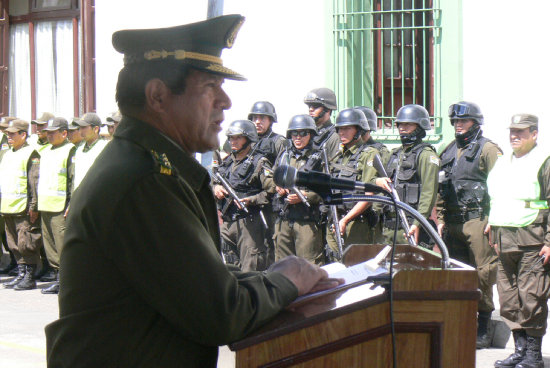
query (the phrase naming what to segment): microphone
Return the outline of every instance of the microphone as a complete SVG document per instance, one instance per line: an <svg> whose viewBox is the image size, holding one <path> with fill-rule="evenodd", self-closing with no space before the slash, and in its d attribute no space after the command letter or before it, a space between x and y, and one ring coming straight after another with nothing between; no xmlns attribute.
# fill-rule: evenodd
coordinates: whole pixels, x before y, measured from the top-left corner
<svg viewBox="0 0 550 368"><path fill-rule="evenodd" d="M333 190L350 191L377 192L387 192L384 188L371 184L346 179L334 178L329 174L315 171L302 172L293 167L286 165L282 165L275 169L273 178L275 183L280 187L288 189L297 186L302 186L318 193L329 193Z"/></svg>

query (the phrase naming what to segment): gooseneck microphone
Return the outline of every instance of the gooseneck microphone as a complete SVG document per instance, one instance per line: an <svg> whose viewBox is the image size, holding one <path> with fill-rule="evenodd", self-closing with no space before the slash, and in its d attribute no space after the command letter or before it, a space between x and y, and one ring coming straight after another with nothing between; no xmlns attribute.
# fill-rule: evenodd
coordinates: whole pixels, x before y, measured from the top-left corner
<svg viewBox="0 0 550 368"><path fill-rule="evenodd" d="M334 178L329 174L315 171L302 172L293 167L286 165L280 165L274 172L273 178L276 185L283 188L290 189L296 186L302 186L318 193L329 193L333 190L348 191L358 191L378 193L381 192L386 192L386 190L376 185L346 179Z"/></svg>

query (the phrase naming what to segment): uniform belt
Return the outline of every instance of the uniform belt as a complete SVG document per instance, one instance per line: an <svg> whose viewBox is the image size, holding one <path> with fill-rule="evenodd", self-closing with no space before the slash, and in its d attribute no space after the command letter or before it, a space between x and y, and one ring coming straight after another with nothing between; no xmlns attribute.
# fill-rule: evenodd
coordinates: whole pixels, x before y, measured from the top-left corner
<svg viewBox="0 0 550 368"><path fill-rule="evenodd" d="M477 208L475 209L468 209L458 212L444 212L444 221L448 223L464 223L470 220L486 216L486 211L482 209Z"/></svg>

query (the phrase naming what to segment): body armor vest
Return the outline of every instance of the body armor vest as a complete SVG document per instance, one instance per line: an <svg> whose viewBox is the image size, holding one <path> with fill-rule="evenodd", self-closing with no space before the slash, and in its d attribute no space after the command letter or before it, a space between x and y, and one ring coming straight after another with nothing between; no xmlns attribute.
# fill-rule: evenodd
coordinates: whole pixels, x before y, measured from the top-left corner
<svg viewBox="0 0 550 368"><path fill-rule="evenodd" d="M400 147L396 150L392 152L386 167L386 170L393 183L401 201L408 204L415 209L417 209L421 191L421 181L418 172L418 157L424 148L429 147L435 154L435 150L429 143L421 143L416 145L408 152L404 152L403 147Z"/></svg>
<svg viewBox="0 0 550 368"><path fill-rule="evenodd" d="M441 155L441 168L439 192L445 203L445 213L460 212L466 212L469 210L475 210L487 214L489 207L489 199L487 189L487 174L479 169L479 165L482 148L489 140L484 137L480 137L476 141L472 142L465 147L460 157L457 157L457 144L455 140L445 149Z"/></svg>
<svg viewBox="0 0 550 368"><path fill-rule="evenodd" d="M364 146L359 146L356 152L352 154L346 164L342 164L345 158L342 153L337 158L335 166L334 164L334 169L331 174L332 177L340 179L344 179L356 181L359 181L362 174L362 168L358 167L359 158L364 150L369 149ZM347 212L353 208L357 202L346 202L342 204L337 206L340 211ZM356 191L357 194L365 194L361 191ZM338 190L334 190L335 193L342 192ZM352 193L346 192L348 194Z"/></svg>
<svg viewBox="0 0 550 368"><path fill-rule="evenodd" d="M261 183L252 183L252 177L259 160L263 157L261 154L255 154L252 156L248 156L240 162L235 162L233 155L229 155L218 168L218 172L229 184L240 199L260 193L263 189ZM239 209L230 196L229 196L220 201L220 208L224 221L234 221L238 219L246 217L250 214L259 212L260 208L256 206L247 208L249 211L248 215L244 210Z"/></svg>
<svg viewBox="0 0 550 368"><path fill-rule="evenodd" d="M326 126L318 130L318 134L313 137L313 149L317 151L321 149L326 141L327 141L332 134L336 134L335 126L334 125L330 123L330 125L327 124Z"/></svg>
<svg viewBox="0 0 550 368"><path fill-rule="evenodd" d="M279 140L284 138L283 136L274 132L270 128L268 132L266 132L263 136L259 137L259 141L256 143L252 149L255 151L254 154L260 154L264 156L268 159L270 163L274 163L276 159L279 152L277 152L276 144L275 143Z"/></svg>
<svg viewBox="0 0 550 368"><path fill-rule="evenodd" d="M303 203L299 203L291 205L284 201L285 198L275 194L273 198L273 210L278 216L284 220L296 221L297 220L312 222L320 222L320 214L319 205L312 204L309 208ZM304 172L313 171L322 171L322 156L320 152L314 150L310 147L305 149L301 152L292 147L286 150L285 154L280 156L277 165L287 165L294 167L300 171ZM289 157L288 162L282 162L284 156ZM298 189L304 189L299 186ZM295 158L293 161L291 157Z"/></svg>

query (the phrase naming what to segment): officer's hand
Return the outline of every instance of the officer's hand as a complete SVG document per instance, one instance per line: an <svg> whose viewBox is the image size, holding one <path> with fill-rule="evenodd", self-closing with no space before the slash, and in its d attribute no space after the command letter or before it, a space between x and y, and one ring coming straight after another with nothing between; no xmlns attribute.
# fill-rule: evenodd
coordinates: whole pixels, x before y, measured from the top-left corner
<svg viewBox="0 0 550 368"><path fill-rule="evenodd" d="M550 247L545 245L545 247L544 245L539 253L539 256L545 256L545 258L543 262L543 265L545 265L549 263L550 261Z"/></svg>
<svg viewBox="0 0 550 368"><path fill-rule="evenodd" d="M246 197L241 199L241 202L247 207L249 206L251 202L251 198L250 197ZM237 203L236 203L239 208L240 208L240 205Z"/></svg>
<svg viewBox="0 0 550 368"><path fill-rule="evenodd" d="M301 200L296 194L292 193L293 194L288 194L286 198L288 203L291 204L296 204L301 202Z"/></svg>
<svg viewBox="0 0 550 368"><path fill-rule="evenodd" d="M391 184L391 179L387 177L383 177L381 178L377 178L375 181L376 185L381 187L388 191L389 192L391 192L391 188L389 184L390 182Z"/></svg>
<svg viewBox="0 0 550 368"><path fill-rule="evenodd" d="M416 243L418 244L418 241L420 229L417 225L412 225L409 230L408 234L409 236L411 235L413 236Z"/></svg>
<svg viewBox="0 0 550 368"><path fill-rule="evenodd" d="M279 195L279 196L283 197L287 195L289 192L289 190L287 189L281 188L283 187L276 186L276 190Z"/></svg>
<svg viewBox="0 0 550 368"><path fill-rule="evenodd" d="M38 213L37 211L29 210L28 212L29 218L31 223L34 224L38 217Z"/></svg>
<svg viewBox="0 0 550 368"><path fill-rule="evenodd" d="M343 218L339 220L339 225L340 233L341 235L345 234L345 232L347 225L347 221Z"/></svg>
<svg viewBox="0 0 550 368"><path fill-rule="evenodd" d="M215 185L214 188L214 194L217 199L220 200L224 198L228 195L228 193L224 187L220 185Z"/></svg>
<svg viewBox="0 0 550 368"><path fill-rule="evenodd" d="M443 230L445 226L445 224L441 222L439 224L438 222L437 229L438 233L440 237L443 237Z"/></svg>
<svg viewBox="0 0 550 368"><path fill-rule="evenodd" d="M330 279L326 271L302 258L294 256L289 256L277 262L276 262L269 267L268 272L279 272L289 279L298 289L299 296L315 291L319 291L329 289L337 286L343 283L344 279Z"/></svg>

